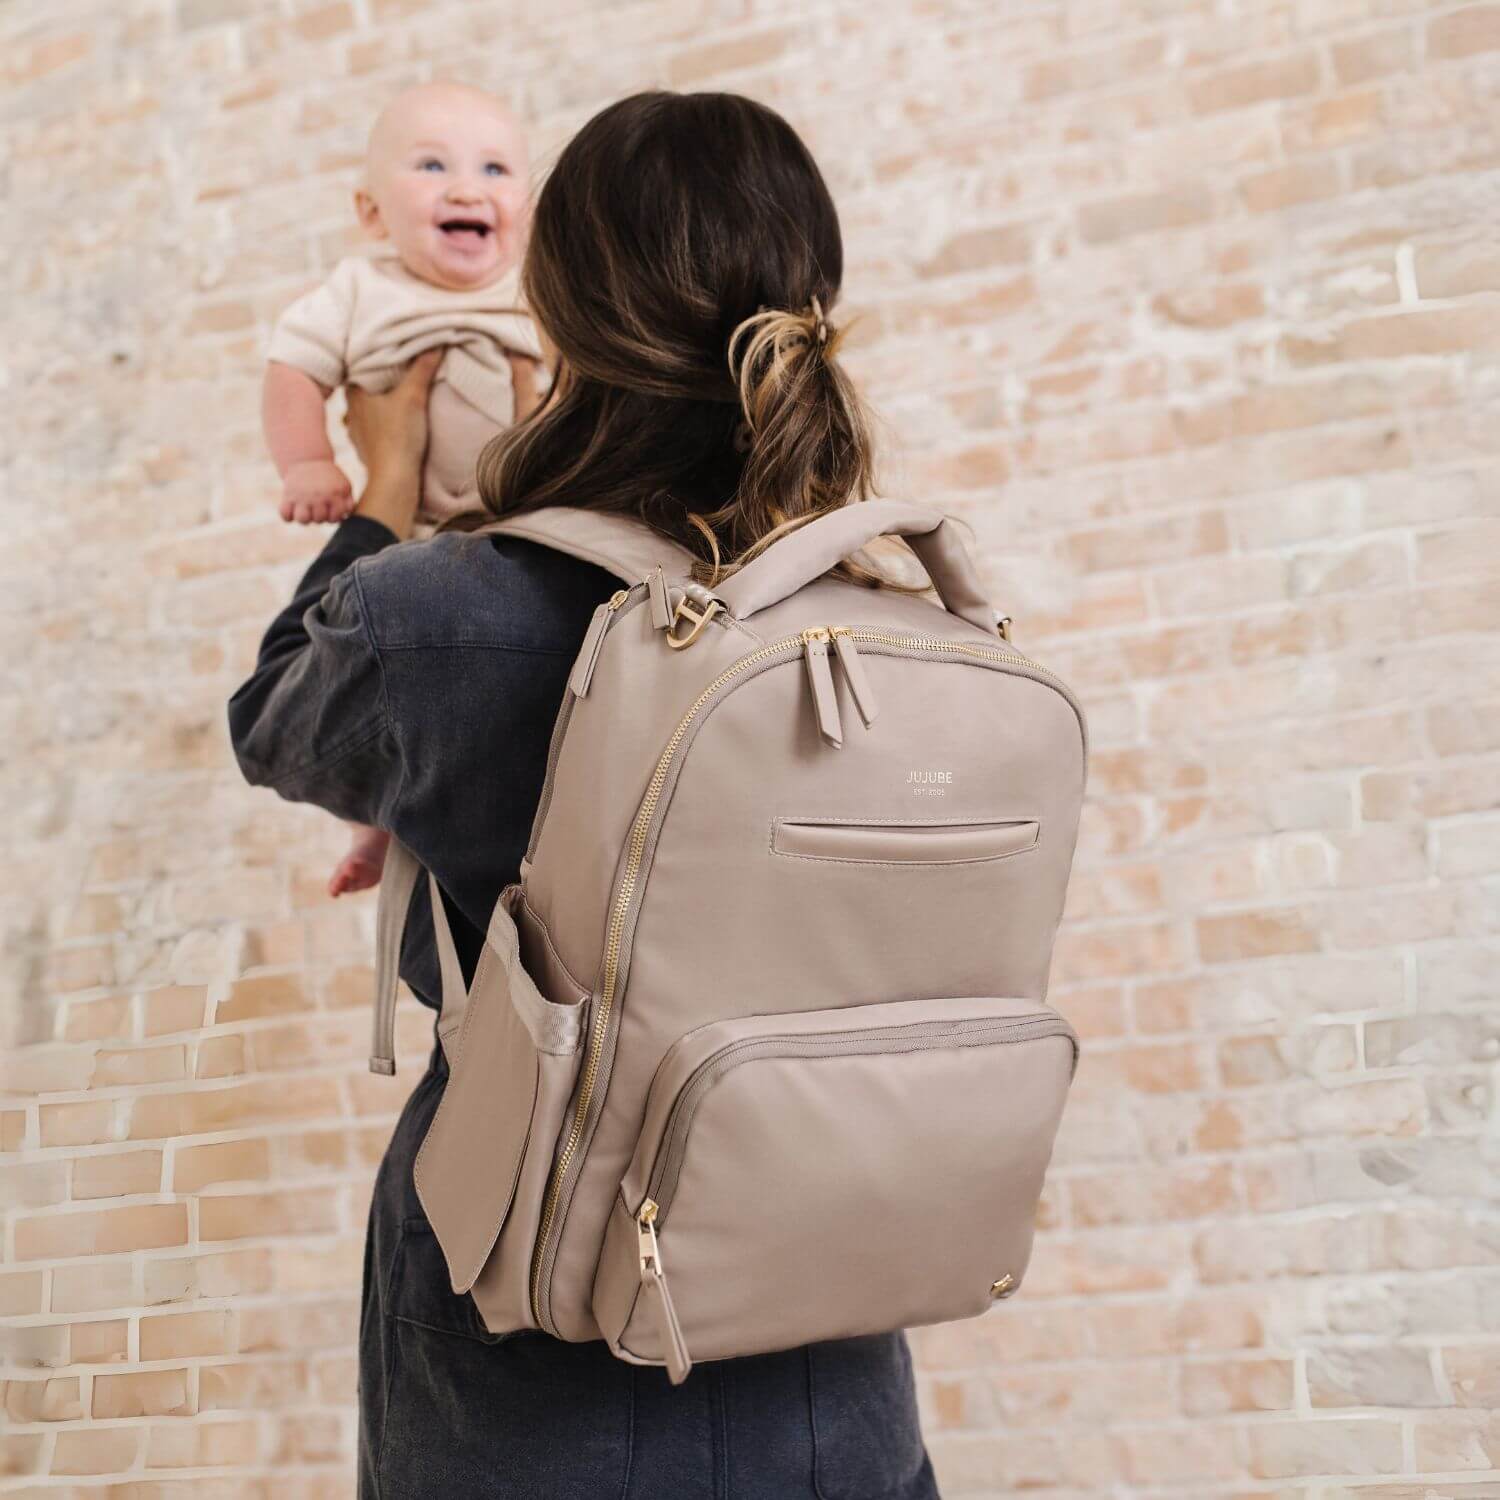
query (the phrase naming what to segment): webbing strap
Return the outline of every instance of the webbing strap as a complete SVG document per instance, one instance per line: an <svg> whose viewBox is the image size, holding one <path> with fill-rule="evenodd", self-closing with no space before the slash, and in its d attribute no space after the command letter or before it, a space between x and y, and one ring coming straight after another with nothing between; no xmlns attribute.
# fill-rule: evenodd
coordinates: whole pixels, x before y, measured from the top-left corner
<svg viewBox="0 0 1500 1500"><path fill-rule="evenodd" d="M375 987L370 1072L394 1075L394 1023L401 941L410 904L422 867L413 852L392 836L385 859L377 908ZM468 997L462 970L438 883L431 872L427 872L434 930L442 987L442 1003L437 1025L439 1038L447 1052L449 1039L460 1021Z"/></svg>

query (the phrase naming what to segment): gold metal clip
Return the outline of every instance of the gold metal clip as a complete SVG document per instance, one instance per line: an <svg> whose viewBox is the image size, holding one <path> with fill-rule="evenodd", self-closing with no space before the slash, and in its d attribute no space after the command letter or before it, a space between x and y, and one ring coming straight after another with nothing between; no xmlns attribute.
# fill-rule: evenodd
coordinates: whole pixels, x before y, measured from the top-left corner
<svg viewBox="0 0 1500 1500"><path fill-rule="evenodd" d="M724 607L714 598L699 612L693 609L690 599L686 595L678 602L666 634L667 644L674 649L683 649L695 641L708 621ZM684 618L692 622L692 630L684 637L678 637L675 633L677 620Z"/></svg>

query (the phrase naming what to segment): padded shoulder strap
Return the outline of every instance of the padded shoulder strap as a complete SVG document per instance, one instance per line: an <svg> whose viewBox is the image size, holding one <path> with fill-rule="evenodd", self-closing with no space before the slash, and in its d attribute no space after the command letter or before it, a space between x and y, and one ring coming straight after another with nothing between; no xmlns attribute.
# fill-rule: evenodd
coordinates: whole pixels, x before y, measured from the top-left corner
<svg viewBox="0 0 1500 1500"><path fill-rule="evenodd" d="M641 521L627 516L580 507L550 506L495 520L477 528L472 534L506 533L524 537L596 564L616 574L627 586L641 583L660 565L669 578L687 577L694 559L689 551Z"/></svg>

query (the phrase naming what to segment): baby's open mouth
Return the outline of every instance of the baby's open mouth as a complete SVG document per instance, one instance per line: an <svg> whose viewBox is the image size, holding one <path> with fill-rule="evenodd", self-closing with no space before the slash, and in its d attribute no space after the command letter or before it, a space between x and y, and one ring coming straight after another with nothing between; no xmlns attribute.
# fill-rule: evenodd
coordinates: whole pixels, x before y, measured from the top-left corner
<svg viewBox="0 0 1500 1500"><path fill-rule="evenodd" d="M491 232L491 226L479 219L453 218L439 222L439 228L444 234L452 238L472 236L479 240L485 240Z"/></svg>

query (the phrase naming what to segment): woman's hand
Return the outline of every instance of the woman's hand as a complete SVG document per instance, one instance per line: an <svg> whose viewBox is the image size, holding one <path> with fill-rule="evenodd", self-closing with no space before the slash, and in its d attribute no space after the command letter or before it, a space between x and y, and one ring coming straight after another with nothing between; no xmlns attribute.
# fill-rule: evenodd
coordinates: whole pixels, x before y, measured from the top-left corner
<svg viewBox="0 0 1500 1500"><path fill-rule="evenodd" d="M344 420L353 444L367 472L366 486L353 512L384 523L401 539L410 535L421 496L422 469L428 441L427 403L432 380L445 351L438 347L416 358L393 389L377 396L353 386L347 388L347 410Z"/></svg>
<svg viewBox="0 0 1500 1500"><path fill-rule="evenodd" d="M539 362L529 356L507 350L506 355L512 374L514 394L514 421L521 422L541 403L536 381Z"/></svg>

